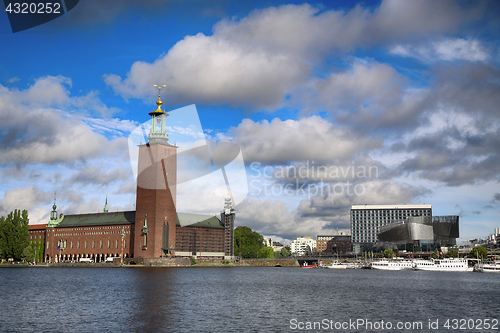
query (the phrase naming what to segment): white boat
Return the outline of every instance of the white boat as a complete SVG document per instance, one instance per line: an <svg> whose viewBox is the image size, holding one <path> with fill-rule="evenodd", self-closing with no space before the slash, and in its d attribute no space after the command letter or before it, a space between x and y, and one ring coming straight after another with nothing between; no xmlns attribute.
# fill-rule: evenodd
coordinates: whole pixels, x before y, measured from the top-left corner
<svg viewBox="0 0 500 333"><path fill-rule="evenodd" d="M344 265L340 263L336 260L331 262L333 263L332 264L327 266L323 266L330 269L346 269L347 267L347 265Z"/></svg>
<svg viewBox="0 0 500 333"><path fill-rule="evenodd" d="M397 260L384 260L372 261L369 266L373 269L384 270L408 270L413 269L413 261L409 260L406 260L401 259Z"/></svg>
<svg viewBox="0 0 500 333"><path fill-rule="evenodd" d="M464 272L473 271L473 267L469 267L467 259L459 258L447 258L443 259L419 260L414 260L414 269L418 270L431 271L436 271L459 272Z"/></svg>
<svg viewBox="0 0 500 333"><path fill-rule="evenodd" d="M357 262L349 262L351 263L346 263L345 265L347 269L357 269L362 268L362 264Z"/></svg>
<svg viewBox="0 0 500 333"><path fill-rule="evenodd" d="M478 265L478 270L479 272L490 273L500 273L500 261L496 261L492 262L486 262Z"/></svg>

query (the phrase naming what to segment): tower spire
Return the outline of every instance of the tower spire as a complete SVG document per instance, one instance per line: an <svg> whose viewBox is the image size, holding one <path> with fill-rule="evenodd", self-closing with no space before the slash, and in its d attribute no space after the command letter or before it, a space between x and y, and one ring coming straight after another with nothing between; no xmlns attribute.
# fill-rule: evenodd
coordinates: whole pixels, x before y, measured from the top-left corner
<svg viewBox="0 0 500 333"><path fill-rule="evenodd" d="M51 214L51 221L53 221L57 220L57 212L56 208L57 210L56 201L56 193L54 190L54 203L52 207L53 208Z"/></svg>
<svg viewBox="0 0 500 333"><path fill-rule="evenodd" d="M166 118L169 114L160 108L163 103L161 99L161 89L167 86L165 85L154 85L154 87L158 88L159 92L158 100L156 101L157 109L149 113L152 118L152 125L151 130L148 136L149 142L168 141L168 135L166 131Z"/></svg>
<svg viewBox="0 0 500 333"><path fill-rule="evenodd" d="M104 208L103 212L104 210L104 213L108 213L108 209L107 198L107 191L106 193L106 199Z"/></svg>

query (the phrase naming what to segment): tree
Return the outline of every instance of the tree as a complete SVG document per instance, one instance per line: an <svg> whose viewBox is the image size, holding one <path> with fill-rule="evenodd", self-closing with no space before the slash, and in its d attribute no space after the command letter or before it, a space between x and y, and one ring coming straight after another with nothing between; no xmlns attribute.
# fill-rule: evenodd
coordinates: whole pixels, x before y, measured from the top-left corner
<svg viewBox="0 0 500 333"><path fill-rule="evenodd" d="M263 247L259 250L258 254L258 258L274 258L275 256L275 254L272 247Z"/></svg>
<svg viewBox="0 0 500 333"><path fill-rule="evenodd" d="M34 257L34 253L31 247L31 246L28 245L23 251L21 255L21 259L26 262L30 262L33 261Z"/></svg>
<svg viewBox="0 0 500 333"><path fill-rule="evenodd" d="M38 238L30 241L30 245L34 254L36 257L34 258L36 262L42 262L43 260L43 253L44 251L42 239Z"/></svg>
<svg viewBox="0 0 500 333"><path fill-rule="evenodd" d="M440 255L440 254L437 249L433 251L432 255L431 255L433 259L439 259Z"/></svg>
<svg viewBox="0 0 500 333"><path fill-rule="evenodd" d="M458 251L453 249L450 249L447 253L447 257L452 258L458 258Z"/></svg>
<svg viewBox="0 0 500 333"><path fill-rule="evenodd" d="M393 258L395 255L394 251L392 251L394 250L390 248L385 250L384 249L383 256L385 258Z"/></svg>
<svg viewBox="0 0 500 333"><path fill-rule="evenodd" d="M251 228L244 226L240 226L235 229L234 234L234 255L239 257L240 245L240 232L241 234L241 256L244 258L256 258L260 250L263 246L263 237L258 233L251 230Z"/></svg>
<svg viewBox="0 0 500 333"><path fill-rule="evenodd" d="M8 214L6 218L0 216L0 254L1 258L6 259L12 258L18 261L22 259L22 253L29 243L29 220L27 210L19 211L21 210L16 210Z"/></svg>
<svg viewBox="0 0 500 333"><path fill-rule="evenodd" d="M487 249L482 246L476 246L468 253L468 257L478 259L486 259L487 257Z"/></svg>
<svg viewBox="0 0 500 333"><path fill-rule="evenodd" d="M287 249L283 247L280 251L275 252L275 256L278 257L289 257L291 254L291 252L287 250Z"/></svg>

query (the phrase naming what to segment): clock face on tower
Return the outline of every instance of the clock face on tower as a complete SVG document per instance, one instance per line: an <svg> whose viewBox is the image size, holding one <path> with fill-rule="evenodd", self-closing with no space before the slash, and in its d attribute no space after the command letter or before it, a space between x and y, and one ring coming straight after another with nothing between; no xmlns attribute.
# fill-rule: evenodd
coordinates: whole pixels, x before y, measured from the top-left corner
<svg viewBox="0 0 500 333"><path fill-rule="evenodd" d="M229 215L230 214L230 210L228 209L226 209L225 212L226 215Z"/></svg>

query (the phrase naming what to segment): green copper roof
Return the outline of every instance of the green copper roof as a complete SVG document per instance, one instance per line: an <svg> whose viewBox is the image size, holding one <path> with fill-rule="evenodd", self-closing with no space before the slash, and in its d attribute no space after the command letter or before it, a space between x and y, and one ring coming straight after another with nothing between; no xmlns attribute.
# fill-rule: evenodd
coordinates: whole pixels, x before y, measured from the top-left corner
<svg viewBox="0 0 500 333"><path fill-rule="evenodd" d="M135 211L124 211L126 212L98 213L90 214L86 214L64 215L57 227L83 227L87 226L110 225L131 224L135 224Z"/></svg>
<svg viewBox="0 0 500 333"><path fill-rule="evenodd" d="M124 212L98 213L86 214L63 215L58 221L51 221L47 227L82 227L91 226L110 225L135 224L135 211L126 211ZM176 225L184 227L187 226L195 227L218 228L224 228L223 225L216 216L196 214L181 213L177 213Z"/></svg>
<svg viewBox="0 0 500 333"><path fill-rule="evenodd" d="M177 218L176 225L184 227L186 226L195 227L223 228L225 227L223 225L216 216L196 214L181 213L177 213Z"/></svg>

